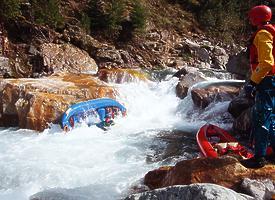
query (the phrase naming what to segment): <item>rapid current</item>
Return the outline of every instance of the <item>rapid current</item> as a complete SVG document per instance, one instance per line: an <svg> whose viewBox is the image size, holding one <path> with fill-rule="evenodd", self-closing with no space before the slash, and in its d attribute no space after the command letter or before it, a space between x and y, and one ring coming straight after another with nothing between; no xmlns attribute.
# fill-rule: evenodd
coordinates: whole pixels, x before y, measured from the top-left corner
<svg viewBox="0 0 275 200"><path fill-rule="evenodd" d="M169 145L163 140L157 139L162 132L173 134L173 130L192 133L191 134L194 143L195 133L198 128L207 122L228 128L232 122L230 115L226 113L229 102L215 103L211 104L203 111L194 107L190 94L182 100L175 96L175 89L178 79L170 77L164 80L151 82L138 82L118 85L113 83L120 95L116 99L127 108L127 117L114 120L115 124L110 130L105 132L95 126L89 127L84 125L65 134L57 124L39 134L34 131L12 128L0 128L0 200L24 200L38 198L47 200L51 199L68 200L112 200L122 198L129 193L132 186L142 184L141 180L147 172L163 165L172 165L176 164L176 159L169 159L164 162L162 159L152 159ZM199 156L195 146L194 152L183 152L177 159L184 159ZM191 144L187 141L182 140L183 148Z"/></svg>

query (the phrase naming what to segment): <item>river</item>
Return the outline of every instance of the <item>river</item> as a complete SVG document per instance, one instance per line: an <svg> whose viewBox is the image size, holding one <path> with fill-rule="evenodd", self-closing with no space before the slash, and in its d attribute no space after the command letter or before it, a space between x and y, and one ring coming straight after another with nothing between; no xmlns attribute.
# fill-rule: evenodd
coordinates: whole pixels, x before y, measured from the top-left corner
<svg viewBox="0 0 275 200"><path fill-rule="evenodd" d="M118 101L127 108L127 117L116 119L116 123L109 131L105 132L96 127L88 127L84 125L73 130L65 135L58 125L54 125L40 134L34 131L12 128L0 128L0 200L23 200L36 196L42 199L47 199L107 200L119 199L127 194L133 185L138 185L147 172L162 165L163 161L148 162L148 156L155 154L156 150L153 146L165 147L166 143L155 139L161 131L170 130L187 130L193 134L203 123L210 122L227 127L231 125L232 120L228 114L224 114L230 102L224 102L211 105L203 111L194 108L190 95L183 100L176 97L174 89L179 79L171 77L163 81L130 83L119 85L114 85L119 91ZM189 152L181 157L183 159L193 152ZM175 164L175 160L171 159L169 164Z"/></svg>

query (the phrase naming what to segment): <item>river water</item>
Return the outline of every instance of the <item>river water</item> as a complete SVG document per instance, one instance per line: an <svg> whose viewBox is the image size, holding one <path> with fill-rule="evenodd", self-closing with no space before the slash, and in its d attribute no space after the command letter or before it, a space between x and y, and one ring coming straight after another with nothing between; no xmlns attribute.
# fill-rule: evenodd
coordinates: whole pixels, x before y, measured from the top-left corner
<svg viewBox="0 0 275 200"><path fill-rule="evenodd" d="M98 128L82 126L73 130L65 135L58 125L53 125L41 134L34 131L11 128L0 129L0 200L22 200L37 197L41 199L47 199L108 200L119 199L127 194L133 185L138 185L147 172L162 165L162 161L148 162L148 156L153 154L157 151L151 146L158 146L165 149L166 143L155 139L161 131L178 130L187 130L192 133L205 123L210 122L224 126L230 126L232 121L228 114L224 114L228 106L228 102L217 103L209 106L204 112L194 107L190 96L182 100L176 97L174 89L179 79L173 78L159 82L139 82L120 85L115 85L119 92L118 101L124 105L128 110L126 118L116 119L116 123L109 131L105 132ZM193 153L187 152L182 159ZM169 164L174 164L173 158Z"/></svg>

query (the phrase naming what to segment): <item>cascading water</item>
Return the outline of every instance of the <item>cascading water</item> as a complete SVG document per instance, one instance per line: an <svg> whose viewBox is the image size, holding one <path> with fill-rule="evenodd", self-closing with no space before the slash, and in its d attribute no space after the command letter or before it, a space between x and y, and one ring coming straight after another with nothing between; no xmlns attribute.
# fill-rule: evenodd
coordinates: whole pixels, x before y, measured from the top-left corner
<svg viewBox="0 0 275 200"><path fill-rule="evenodd" d="M133 183L137 183L147 172L160 166L162 162L147 162L147 156L152 154L152 145L166 145L161 143L156 144L154 139L161 130L183 130L189 127L195 129L205 122L194 118L199 116L198 111L194 110L191 97L181 100L175 96L175 89L178 79L172 77L169 81L155 82L143 82L115 85L119 91L118 101L125 105L128 111L125 118L116 119L116 123L109 131L105 132L94 126L90 127L82 126L73 130L65 135L57 124L39 134L33 131L12 128L0 130L0 200L22 200L37 197L41 199L76 199L80 200L97 199L111 200L120 198L126 194ZM218 104L218 109L214 107L208 111L213 114L216 110L227 107L228 102Z"/></svg>

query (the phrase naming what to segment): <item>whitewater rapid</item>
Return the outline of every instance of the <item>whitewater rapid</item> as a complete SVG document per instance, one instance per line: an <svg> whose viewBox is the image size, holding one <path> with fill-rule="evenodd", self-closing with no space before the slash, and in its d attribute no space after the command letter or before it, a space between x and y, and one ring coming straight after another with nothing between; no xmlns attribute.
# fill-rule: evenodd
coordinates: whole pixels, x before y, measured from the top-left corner
<svg viewBox="0 0 275 200"><path fill-rule="evenodd" d="M160 166L162 162L147 162L148 155L152 155L152 145L166 145L162 143L156 144L155 138L161 130L195 130L209 120L217 124L222 119L210 117L224 112L230 102L214 103L203 115L199 110L195 109L190 96L182 100L176 97L175 90L178 78L170 78L169 80L158 82L139 82L120 85L114 85L121 95L116 99L127 108L127 117L116 119L116 123L107 133L96 127L88 127L84 125L65 134L57 124L39 134L34 131L11 128L5 129L0 129L0 200L23 200L37 196L44 200L56 197L60 199L97 200L108 200L119 199L128 193L132 185L138 185L147 172Z"/></svg>

